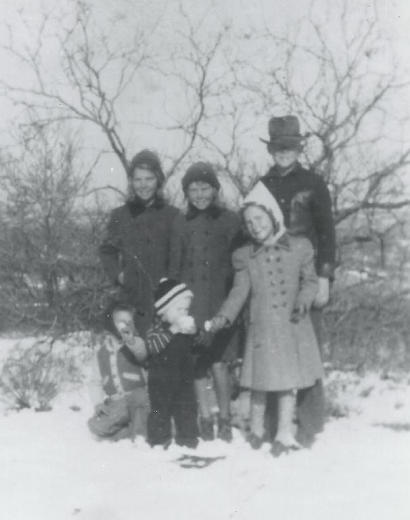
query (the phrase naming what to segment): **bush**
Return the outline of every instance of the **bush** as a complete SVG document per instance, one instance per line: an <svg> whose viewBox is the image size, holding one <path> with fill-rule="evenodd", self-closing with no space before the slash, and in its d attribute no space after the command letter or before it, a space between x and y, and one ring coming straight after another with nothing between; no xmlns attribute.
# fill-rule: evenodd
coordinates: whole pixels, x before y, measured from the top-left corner
<svg viewBox="0 0 410 520"><path fill-rule="evenodd" d="M387 277L375 279L374 277L347 288L339 288L336 292L332 303L326 310L324 318L329 344L329 350L328 355L330 363L337 368L343 368L350 367L356 370L376 369L385 372L406 370L410 369L410 300L409 295L402 287L400 283L395 283L394 277Z"/></svg>
<svg viewBox="0 0 410 520"><path fill-rule="evenodd" d="M85 358L91 354L91 349L84 349L84 342L90 345L90 336L81 338L77 335L71 335L64 341L48 338L44 338L37 340L29 346L23 343L15 344L3 365L0 380L0 389L3 398L9 407L16 409L33 408L38 411L50 410L52 402L65 384L70 383L78 384L82 382L84 378L83 370ZM73 344L80 347L83 355L79 355L78 349L72 349Z"/></svg>

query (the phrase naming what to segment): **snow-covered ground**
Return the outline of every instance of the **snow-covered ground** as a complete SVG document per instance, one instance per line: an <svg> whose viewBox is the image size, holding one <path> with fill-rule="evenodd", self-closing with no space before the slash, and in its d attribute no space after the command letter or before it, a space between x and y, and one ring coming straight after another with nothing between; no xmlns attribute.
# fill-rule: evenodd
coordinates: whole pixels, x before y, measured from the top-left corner
<svg viewBox="0 0 410 520"><path fill-rule="evenodd" d="M81 520L153 520L157 519L176 520L246 520L250 519L307 520L358 520L377 519L408 520L410 516L410 381L388 379L382 380L376 375L368 375L362 378L341 372L329 374L328 386L333 398L332 410L343 417L330 420L313 448L277 459L271 458L267 444L259 451L252 451L236 430L234 442L229 445L219 441L200 444L197 454L223 457L204 468L183 468L177 463L182 451L173 445L168 451L151 449L141 441L110 443L96 442L87 431L86 422L91 413L86 387L68 388L57 397L51 412L19 411L3 411L0 415L0 518L6 520L61 520L77 518ZM7 342L0 340L0 350Z"/></svg>

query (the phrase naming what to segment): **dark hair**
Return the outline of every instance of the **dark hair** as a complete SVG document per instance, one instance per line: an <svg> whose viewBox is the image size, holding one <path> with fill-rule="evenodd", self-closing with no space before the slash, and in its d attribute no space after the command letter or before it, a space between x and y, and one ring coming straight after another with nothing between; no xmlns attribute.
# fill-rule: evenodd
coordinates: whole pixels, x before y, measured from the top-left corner
<svg viewBox="0 0 410 520"><path fill-rule="evenodd" d="M118 337L120 337L118 332L113 322L113 316L116 312L123 311L130 313L134 320L135 314L135 306L125 299L118 299L110 302L106 309L104 313L104 329Z"/></svg>
<svg viewBox="0 0 410 520"><path fill-rule="evenodd" d="M129 165L127 172L128 178L132 178L134 171L138 168L143 168L148 170L152 172L157 178L159 187L163 184L165 180L165 176L163 171L159 157L156 153L148 149L143 149L134 156Z"/></svg>

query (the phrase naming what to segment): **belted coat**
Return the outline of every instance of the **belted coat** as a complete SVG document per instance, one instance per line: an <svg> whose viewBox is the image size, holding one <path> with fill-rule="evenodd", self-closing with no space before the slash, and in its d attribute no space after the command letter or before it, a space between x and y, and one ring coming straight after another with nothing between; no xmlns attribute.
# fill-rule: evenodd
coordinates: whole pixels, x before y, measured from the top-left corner
<svg viewBox="0 0 410 520"><path fill-rule="evenodd" d="M308 314L297 323L292 323L290 319L292 311L299 303L304 303L309 307L313 301L317 291L317 276L315 272L312 244L305 238L285 235L273 246L260 246L248 245L236 251L233 255L233 262L235 270L234 286L219 312L233 322L250 294L250 321L248 327L241 381L243 387L261 391L277 391L309 387L324 375L317 340Z"/></svg>

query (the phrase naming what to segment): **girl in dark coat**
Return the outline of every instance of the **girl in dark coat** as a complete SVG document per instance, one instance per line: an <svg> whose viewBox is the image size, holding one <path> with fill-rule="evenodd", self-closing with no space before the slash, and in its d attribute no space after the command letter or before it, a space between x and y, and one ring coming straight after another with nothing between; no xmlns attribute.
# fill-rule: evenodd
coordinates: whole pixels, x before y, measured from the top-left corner
<svg viewBox="0 0 410 520"><path fill-rule="evenodd" d="M211 164L198 162L189 167L182 181L183 190L188 201L188 209L185 215L179 215L175 220L171 237L170 277L178 279L186 283L194 295L191 311L199 328L216 313L229 290L233 274L231 262L231 253L232 243L240 228L240 221L236 214L217 205L216 200L219 187L219 183ZM219 408L218 436L227 441L231 440L230 417L230 387L226 361L233 347L233 331L228 329L215 335L208 345L199 345L195 366L196 376L195 384L200 413L200 427L201 435L204 440L214 439L214 425L208 400L207 383L208 372L212 371Z"/></svg>
<svg viewBox="0 0 410 520"><path fill-rule="evenodd" d="M167 274L169 261L169 241L172 224L178 213L177 209L165 203L160 194L160 189L164 181L164 176L159 159L156 154L148 150L143 150L135 156L130 165L128 176L130 197L126 204L113 210L104 240L99 249L100 256L104 269L114 284L120 286L128 301L132 302L136 308L136 324L139 331L144 335L152 320L153 314L153 292L160 279Z"/></svg>

